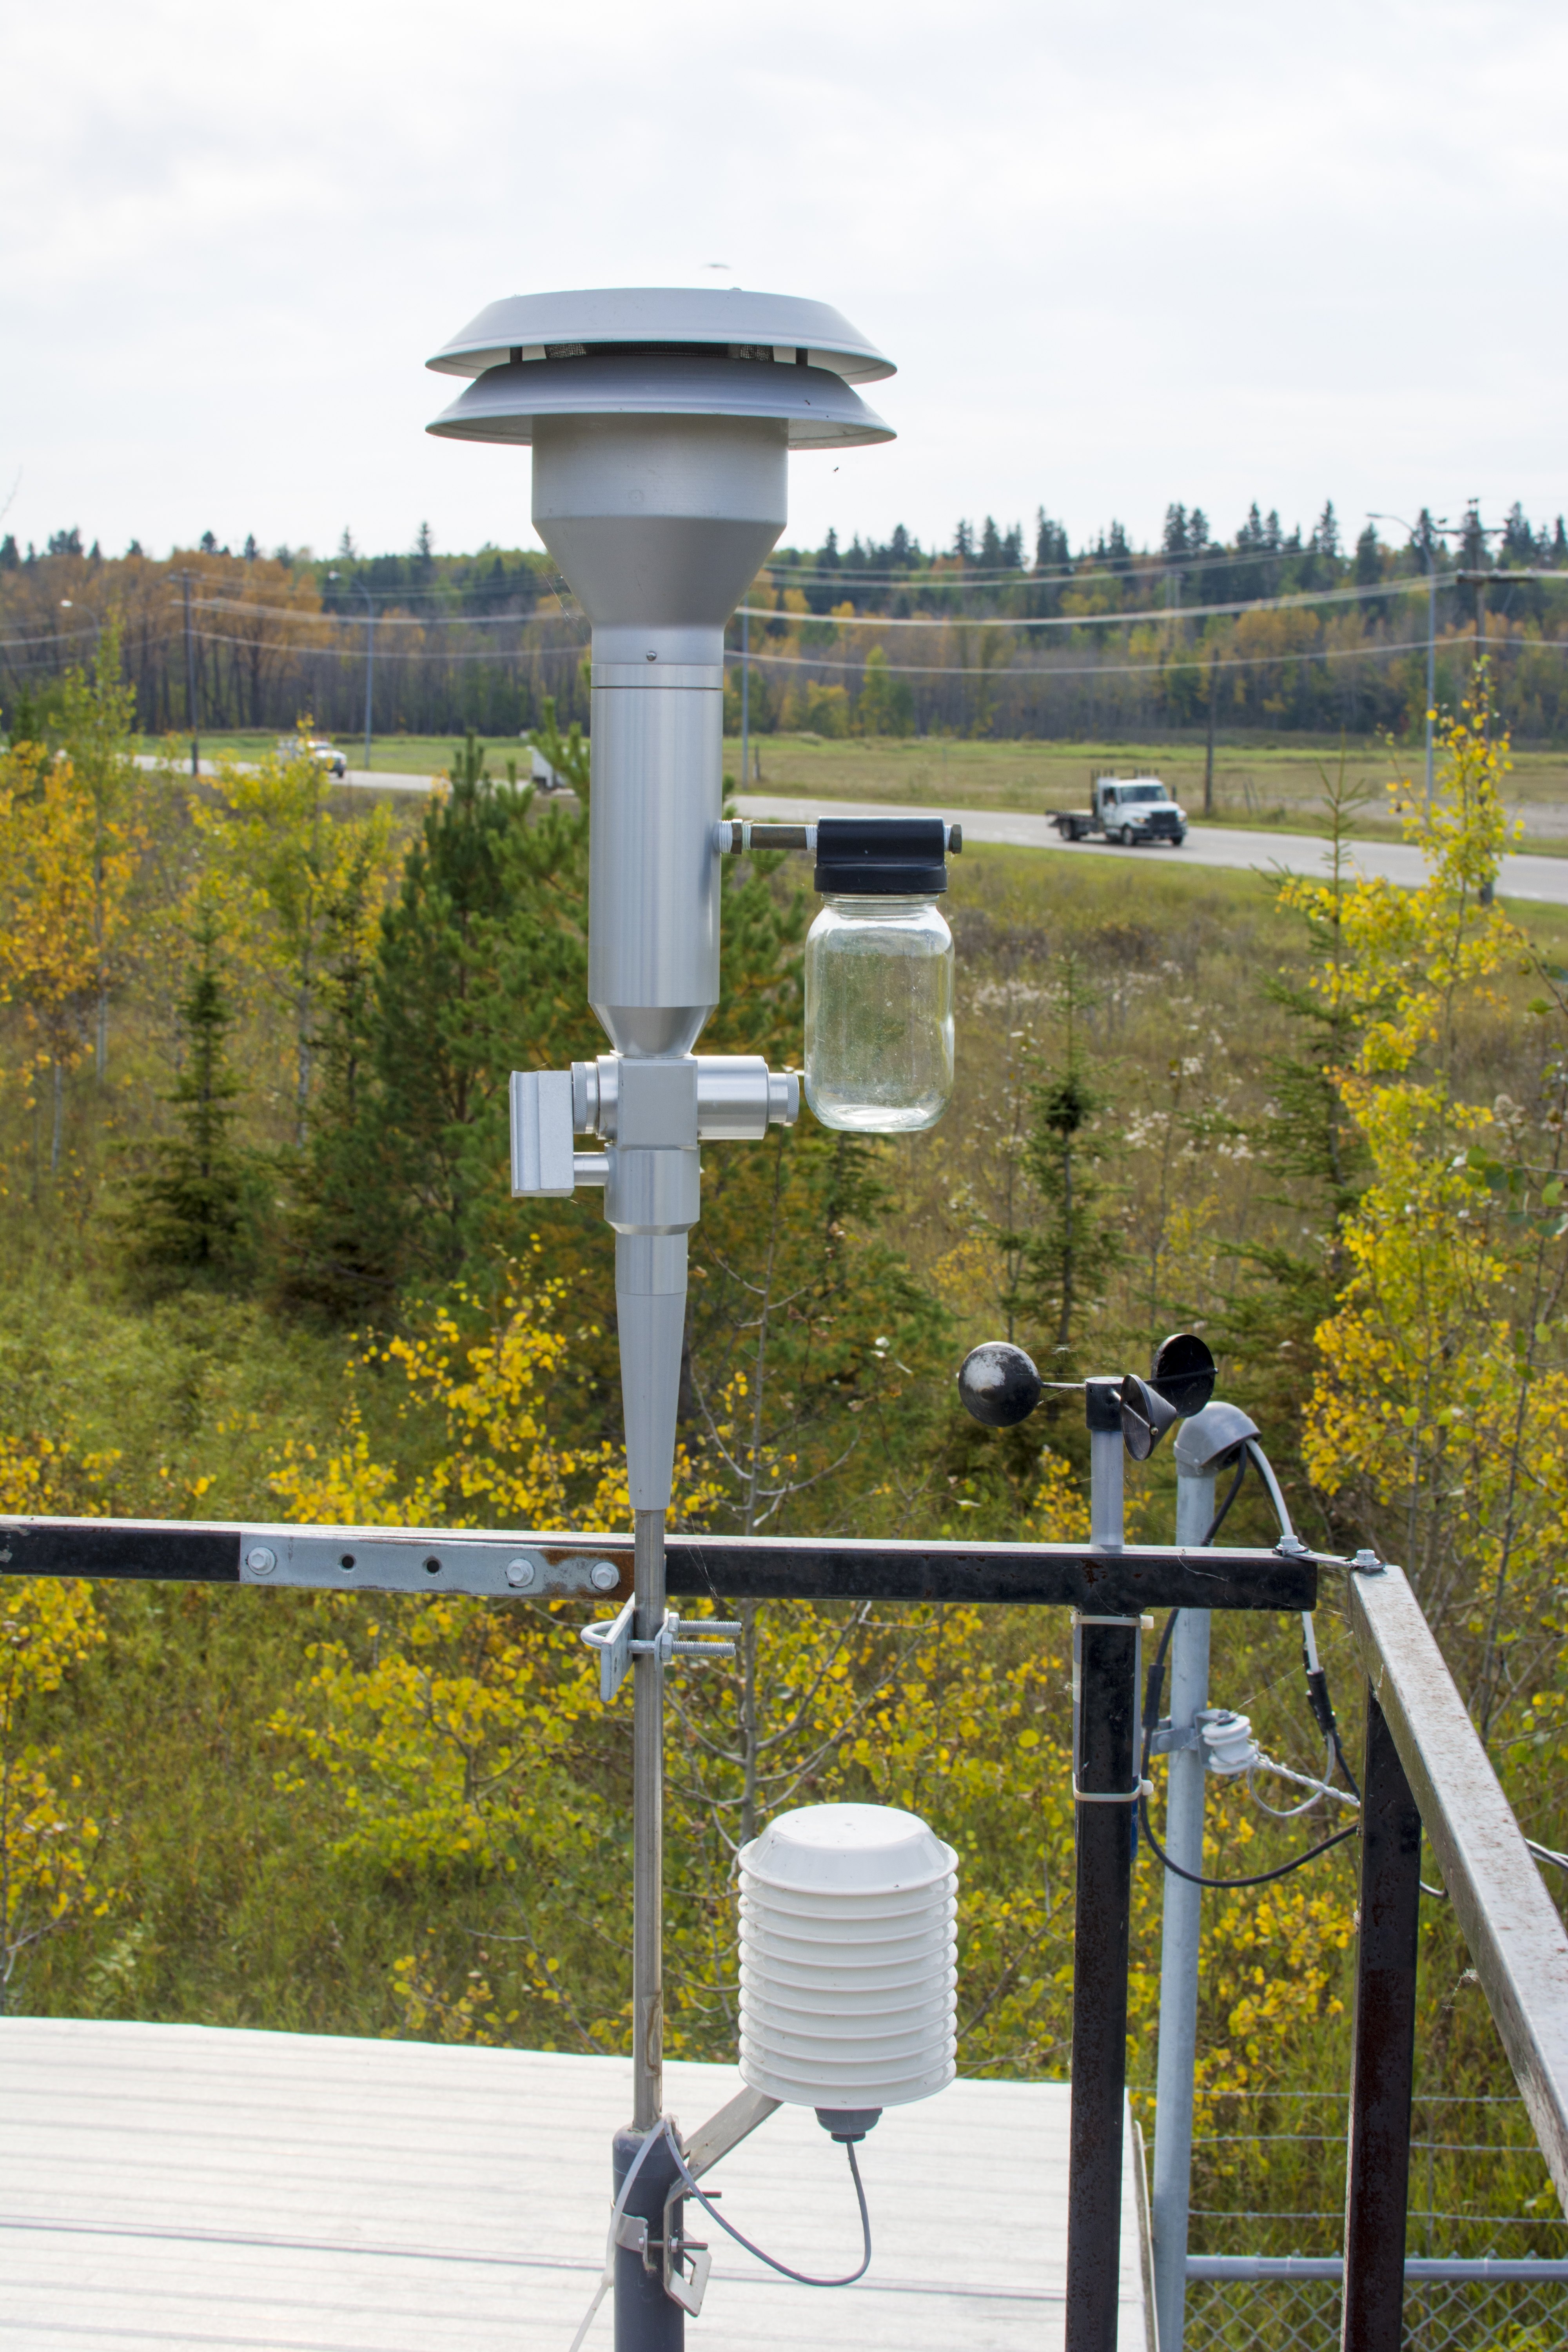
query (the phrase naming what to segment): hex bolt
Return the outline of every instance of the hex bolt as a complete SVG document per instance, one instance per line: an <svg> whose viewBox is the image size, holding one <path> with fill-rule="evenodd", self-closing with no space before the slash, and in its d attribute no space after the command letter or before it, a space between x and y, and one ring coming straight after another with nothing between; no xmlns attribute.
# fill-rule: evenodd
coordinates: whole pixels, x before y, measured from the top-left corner
<svg viewBox="0 0 1568 2352"><path fill-rule="evenodd" d="M601 1560L595 1563L590 1572L590 1581L594 1589L600 1592L607 1592L616 1589L620 1580L620 1571L612 1562Z"/></svg>
<svg viewBox="0 0 1568 2352"><path fill-rule="evenodd" d="M533 1583L535 1577L534 1564L524 1557L509 1561L506 1570L506 1579L509 1585L515 1589L525 1589Z"/></svg>
<svg viewBox="0 0 1568 2352"><path fill-rule="evenodd" d="M274 1549L263 1545L258 1545L250 1549L246 1555L246 1566L253 1574L260 1576L269 1575L278 1564Z"/></svg>

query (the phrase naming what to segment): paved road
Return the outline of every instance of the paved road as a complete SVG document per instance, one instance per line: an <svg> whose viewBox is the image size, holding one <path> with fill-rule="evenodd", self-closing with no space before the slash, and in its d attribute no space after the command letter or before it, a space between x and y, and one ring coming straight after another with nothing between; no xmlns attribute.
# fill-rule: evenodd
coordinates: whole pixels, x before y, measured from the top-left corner
<svg viewBox="0 0 1568 2352"><path fill-rule="evenodd" d="M1179 849L1135 848L1103 843L1066 844L1043 815L952 809L942 812L963 826L966 841L1046 849L1068 857L1106 856L1268 871L1283 866L1308 874L1326 868L1330 845L1316 836L1194 825ZM1521 854L1504 858L1500 890L1506 897L1568 905L1568 858ZM1420 852L1405 844L1365 842L1355 845L1354 859L1363 871L1408 887L1426 879ZM735 803L743 816L806 822L827 811L830 803L749 794ZM887 803L834 803L832 814L875 816L894 814Z"/></svg>
<svg viewBox="0 0 1568 2352"><path fill-rule="evenodd" d="M973 842L1043 849L1075 859L1091 856L1168 860L1234 869L1272 871L1281 866L1308 874L1326 868L1329 845L1316 836L1214 826L1193 826L1179 850L1128 849L1104 843L1065 844L1044 815L950 808L943 812ZM1568 857L1525 854L1504 858L1500 892L1507 898L1568 905ZM889 803L807 800L765 795L742 795L734 803L744 816L795 822L810 821L829 807L834 814L884 816L898 813ZM1410 887L1426 878L1420 853L1405 844L1364 842L1355 845L1355 861L1363 871ZM426 794L433 780L426 773L349 770L346 784ZM216 765L203 761L203 774L216 773ZM159 763L150 755L139 763L150 767Z"/></svg>

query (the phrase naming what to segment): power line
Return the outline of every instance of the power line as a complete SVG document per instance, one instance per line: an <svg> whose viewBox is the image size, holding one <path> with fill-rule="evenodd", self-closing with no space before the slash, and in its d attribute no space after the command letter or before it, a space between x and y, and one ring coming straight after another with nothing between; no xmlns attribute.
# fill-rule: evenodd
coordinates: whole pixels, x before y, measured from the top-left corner
<svg viewBox="0 0 1568 2352"><path fill-rule="evenodd" d="M1137 625L1277 610L1284 611L1430 593L1425 576L1400 583L1319 591L1305 591L1257 599L1242 599L1179 607L1141 607L1114 612L1045 616L812 614L782 615L776 609L746 605L737 609L752 618L793 620L796 625L829 627L949 628L969 625L1023 631ZM1520 573L1516 577L1568 579L1568 574Z"/></svg>
<svg viewBox="0 0 1568 2352"><path fill-rule="evenodd" d="M1196 656L1136 663L1098 662L1076 665L1045 664L1030 667L886 664L887 674L900 676L953 676L1014 679L1049 679L1068 677L1165 674L1184 667L1200 672L1273 667L1287 661L1321 662L1352 659L1373 659L1401 653L1426 650L1426 639L1370 642L1356 646L1296 649L1265 655L1209 659ZM763 655L752 648L750 662L831 671L860 677L867 664L821 659L809 656ZM1559 651L1568 650L1568 639L1521 639L1481 637L1482 644L1513 647L1522 644ZM1477 642L1471 631L1438 641L1447 651L1467 648ZM736 665L741 657L737 650L726 649L725 661Z"/></svg>

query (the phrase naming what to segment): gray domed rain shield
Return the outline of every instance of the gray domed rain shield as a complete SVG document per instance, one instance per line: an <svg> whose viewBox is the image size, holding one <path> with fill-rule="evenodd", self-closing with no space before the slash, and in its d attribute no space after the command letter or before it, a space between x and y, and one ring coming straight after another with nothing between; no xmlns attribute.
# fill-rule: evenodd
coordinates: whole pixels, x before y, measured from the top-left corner
<svg viewBox="0 0 1568 2352"><path fill-rule="evenodd" d="M560 1196L599 1183L616 1238L616 1296L629 1488L636 1529L636 1591L623 1618L595 1633L606 1694L630 1664L634 1676L634 2116L615 2147L618 2188L662 2118L661 1810L664 1668L696 1649L665 1609L664 1532L671 1480L687 1281L687 1235L700 1215L700 1145L757 1139L797 1117L798 1080L752 1056L701 1056L693 1050L719 998L724 626L785 525L788 452L884 441L893 435L852 387L892 374L892 365L828 305L733 289L571 291L506 299L485 310L428 363L471 382L428 429L444 437L532 446L532 522L592 625L589 997L610 1050L565 1072L517 1073L512 1079L513 1193ZM650 2147L624 2200L616 2259L616 2352L679 2346L692 2289L663 2224L673 2175L665 2146ZM604 1151L577 1151L577 1136L598 1137Z"/></svg>

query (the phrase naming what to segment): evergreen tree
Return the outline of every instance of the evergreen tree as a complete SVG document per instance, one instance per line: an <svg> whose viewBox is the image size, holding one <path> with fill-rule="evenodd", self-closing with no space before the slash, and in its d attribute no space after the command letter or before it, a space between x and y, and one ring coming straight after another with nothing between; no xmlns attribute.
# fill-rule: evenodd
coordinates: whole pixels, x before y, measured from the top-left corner
<svg viewBox="0 0 1568 2352"><path fill-rule="evenodd" d="M126 1257L150 1288L207 1287L234 1291L247 1286L255 1270L261 1170L257 1157L237 1146L232 1133L241 1086L229 1066L226 1043L236 1019L218 967L219 933L215 915L208 908L198 918L194 957L179 1008L184 1065L171 1096L180 1133L154 1147L153 1166L132 1181L132 1204L119 1219Z"/></svg>
<svg viewBox="0 0 1568 2352"><path fill-rule="evenodd" d="M578 721L573 720L564 737L558 727L555 698L547 695L542 698L542 722L524 739L531 749L538 750L556 774L569 785L584 811L588 807L591 774L590 747Z"/></svg>
<svg viewBox="0 0 1568 2352"><path fill-rule="evenodd" d="M586 815L550 807L531 824L531 793L491 782L473 733L457 758L450 793L432 806L405 866L400 895L383 915L375 979L374 1056L376 1110L394 1144L411 1221L408 1235L415 1268L429 1276L454 1277L482 1244L489 1213L505 1193L507 1076L513 1066L555 1066L589 1046L585 993Z"/></svg>
<svg viewBox="0 0 1568 2352"><path fill-rule="evenodd" d="M1545 550L1538 541L1520 502L1516 501L1506 516L1500 554L1504 566L1532 567Z"/></svg>
<svg viewBox="0 0 1568 2352"><path fill-rule="evenodd" d="M1086 1132L1107 1098L1090 1081L1081 1022L1089 1003L1075 950L1062 952L1057 999L1060 1024L1058 1057L1030 1088L1030 1129L1023 1158L1041 1209L1038 1220L1029 1234L1004 1238L1005 1245L1016 1248L1021 1266L1019 1301L1051 1340L1057 1357L1070 1354L1076 1328L1121 1252L1121 1235L1104 1214L1105 1188L1099 1175L1099 1157Z"/></svg>
<svg viewBox="0 0 1568 2352"><path fill-rule="evenodd" d="M398 896L381 914L368 945L352 887L339 909L321 1049L328 1065L296 1203L285 1288L296 1301L334 1315L378 1311L408 1283L440 1286L484 1266L519 1239L508 1189L507 1081L513 1067L560 1066L599 1047L585 1000L587 816L489 777L473 730L455 751L449 792L433 800L404 868ZM561 1202L570 1223L585 1212ZM557 1204L539 1204L550 1223Z"/></svg>
<svg viewBox="0 0 1568 2352"><path fill-rule="evenodd" d="M319 1000L321 1021L311 1041L320 1072L309 1147L294 1173L292 1213L280 1254L278 1291L283 1306L336 1320L383 1319L402 1272L405 1255L399 1172L391 1139L374 1097L375 1040L374 942L379 910L374 902L371 845L362 842L343 882L326 908Z"/></svg>
<svg viewBox="0 0 1568 2352"><path fill-rule="evenodd" d="M1357 539L1354 559L1354 581L1358 586L1368 586L1375 583L1382 576L1381 548L1375 526L1369 520Z"/></svg>
<svg viewBox="0 0 1568 2352"><path fill-rule="evenodd" d="M1070 567L1070 554L1066 527L1053 520L1042 507L1037 509L1035 563L1037 572L1064 571Z"/></svg>

